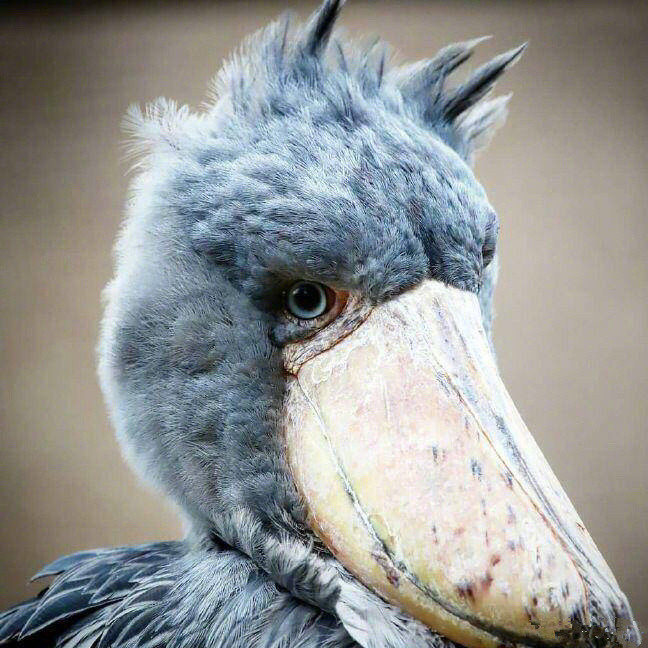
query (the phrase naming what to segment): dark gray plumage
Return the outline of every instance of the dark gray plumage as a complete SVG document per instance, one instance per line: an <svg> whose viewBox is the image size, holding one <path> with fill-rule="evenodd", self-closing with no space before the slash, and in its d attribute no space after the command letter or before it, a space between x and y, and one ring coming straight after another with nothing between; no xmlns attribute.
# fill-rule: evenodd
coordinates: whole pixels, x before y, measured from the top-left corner
<svg viewBox="0 0 648 648"><path fill-rule="evenodd" d="M143 546L83 552L60 559L44 569L35 577L58 576L57 581L42 595L0 615L0 636L6 641L12 638L21 646L74 646L164 648L201 648L205 646L261 646L268 647L311 645L333 647L353 645L347 634L332 617L313 607L299 602L280 588L248 558L235 550L213 547L189 550L184 543L169 542Z"/></svg>
<svg viewBox="0 0 648 648"><path fill-rule="evenodd" d="M100 348L100 379L120 442L139 473L180 505L191 532L186 542L84 552L58 560L40 573L55 580L40 596L0 616L0 644L21 646L104 647L326 647L365 646L441 646L450 644L365 588L332 557L305 524L303 507L285 465L277 424L286 380L279 349L310 332L277 316L286 287L299 278L359 292L377 305L429 276L479 295L486 329L490 331L496 264L497 218L468 165L506 114L506 98L484 100L499 76L521 55L518 47L477 69L463 84L446 91L445 78L470 56L477 41L452 45L422 64L389 68L380 46L358 51L341 42L327 48L341 2L327 0L305 28L291 28L287 18L258 33L217 77L211 106L200 114L161 99L145 111L133 107L126 120L137 168L126 224L118 242L116 276L107 289Z"/></svg>

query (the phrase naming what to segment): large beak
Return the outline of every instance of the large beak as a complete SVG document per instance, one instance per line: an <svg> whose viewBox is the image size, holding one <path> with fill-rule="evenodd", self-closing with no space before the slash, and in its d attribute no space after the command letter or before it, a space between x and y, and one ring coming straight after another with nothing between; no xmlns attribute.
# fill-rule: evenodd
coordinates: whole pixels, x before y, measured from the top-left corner
<svg viewBox="0 0 648 648"><path fill-rule="evenodd" d="M370 310L365 320L331 346L321 345L295 363L295 349L289 350L292 373L285 406L285 444L294 480L307 505L311 527L341 563L369 588L447 638L471 648L518 644L536 646L563 644L574 623L615 633L620 617L630 626L630 636L637 632L625 596L520 417L499 376L482 324L477 296L428 280L418 287Z"/></svg>

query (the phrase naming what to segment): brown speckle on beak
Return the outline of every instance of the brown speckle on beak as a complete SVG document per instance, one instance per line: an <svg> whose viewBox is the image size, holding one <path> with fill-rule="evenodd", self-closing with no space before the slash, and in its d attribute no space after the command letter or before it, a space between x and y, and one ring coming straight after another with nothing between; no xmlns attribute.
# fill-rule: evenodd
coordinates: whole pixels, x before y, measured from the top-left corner
<svg viewBox="0 0 648 648"><path fill-rule="evenodd" d="M285 403L285 444L294 480L308 508L313 529L349 571L370 588L444 636L469 648L494 648L499 645L557 646L576 621L615 633L616 617L625 614L634 629L624 595L513 405L500 378L483 328L477 296L430 280L392 300L371 309L355 297L356 315L348 311L340 324L333 322L316 337L286 350L285 362L296 378L289 385ZM555 588L559 586L562 596L556 601Z"/></svg>

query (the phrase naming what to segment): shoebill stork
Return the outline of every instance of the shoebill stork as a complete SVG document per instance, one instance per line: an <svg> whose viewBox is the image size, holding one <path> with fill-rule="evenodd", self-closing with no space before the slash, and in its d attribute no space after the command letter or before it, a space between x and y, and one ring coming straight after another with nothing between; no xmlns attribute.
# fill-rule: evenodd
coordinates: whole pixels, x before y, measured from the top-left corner
<svg viewBox="0 0 648 648"><path fill-rule="evenodd" d="M201 113L160 100L143 112L132 108L126 121L138 159L126 223L117 243L116 275L108 287L100 347L100 379L119 440L137 472L170 496L183 512L189 531L185 541L83 552L60 558L36 575L55 578L40 596L6 611L0 619L0 644L72 648L336 648L612 646L640 640L625 596L518 414L499 377L490 339L498 230L498 219L470 165L505 115L507 98L486 98L499 75L520 57L522 46L496 57L451 89L443 81L469 57L478 40L446 46L432 59L405 66L388 65L382 45L360 50L330 37L341 2L327 0L304 27L281 21L256 34L220 72L210 103Z"/></svg>

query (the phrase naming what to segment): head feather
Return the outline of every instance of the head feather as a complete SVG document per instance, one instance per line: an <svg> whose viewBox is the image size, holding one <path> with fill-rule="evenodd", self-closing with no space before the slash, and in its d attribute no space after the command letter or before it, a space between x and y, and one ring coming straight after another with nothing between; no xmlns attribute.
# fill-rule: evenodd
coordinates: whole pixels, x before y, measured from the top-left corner
<svg viewBox="0 0 648 648"><path fill-rule="evenodd" d="M345 0L326 0L312 16L305 31L304 48L305 52L314 56L319 56L327 47L333 28L343 4Z"/></svg>
<svg viewBox="0 0 648 648"><path fill-rule="evenodd" d="M500 76L520 58L527 44L525 43L502 54L501 54L480 67L463 83L448 93L443 105L442 112L445 119L449 122L454 121L489 93Z"/></svg>
<svg viewBox="0 0 648 648"><path fill-rule="evenodd" d="M491 37L487 36L452 44L443 48L431 59L426 60L403 66L394 70L393 77L405 99L412 101L419 101L428 99L432 89L437 88L441 89L446 78L460 65L471 57L477 45Z"/></svg>
<svg viewBox="0 0 648 648"><path fill-rule="evenodd" d="M322 105L331 107L330 119L338 119L346 129L377 109L386 110L414 120L421 126L435 134L467 160L490 139L489 134L506 117L506 100L481 103L504 71L519 59L526 44L500 55L480 67L464 82L450 90L445 88L447 77L471 57L476 46L489 36L452 44L442 49L432 59L390 68L387 46L377 40L361 49L343 39L335 38L336 48L328 48L336 20L345 0L325 0L305 25L293 25L287 16L270 25L247 40L242 47L224 66L213 85L207 109L209 119L223 125L235 117L241 120L238 127L304 111L325 114ZM175 129L178 119L161 118L160 111L161 102L150 114L131 113L128 126L135 143L131 150L136 153L158 144L181 146L182 128Z"/></svg>
<svg viewBox="0 0 648 648"><path fill-rule="evenodd" d="M474 108L461 116L457 124L457 129L460 135L460 139L464 144L470 162L476 153L487 147L495 132L505 121L508 111L508 102L513 94L509 94L479 102Z"/></svg>

